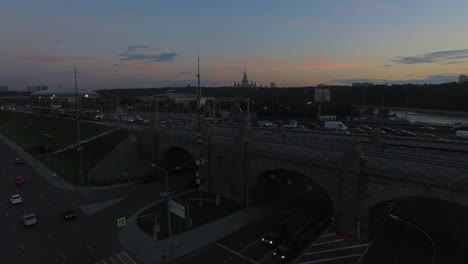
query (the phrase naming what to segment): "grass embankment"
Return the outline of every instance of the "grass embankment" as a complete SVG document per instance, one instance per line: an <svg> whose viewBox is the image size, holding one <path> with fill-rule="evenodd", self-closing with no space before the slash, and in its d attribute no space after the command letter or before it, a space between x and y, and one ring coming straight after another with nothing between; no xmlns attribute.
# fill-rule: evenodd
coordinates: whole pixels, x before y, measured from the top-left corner
<svg viewBox="0 0 468 264"><path fill-rule="evenodd" d="M216 205L215 201L203 201L203 205L199 206L198 201L194 200L190 200L190 198L199 198L199 191L194 191L175 198L176 201L183 204L189 203L190 218L192 219L192 229L215 220L231 214L241 209L241 206L236 202L223 197L221 197L220 205ZM154 219L156 215L157 221L161 228L161 230L158 234L158 239L164 239L168 237L168 228L167 205L165 201L155 205L141 213L140 216L150 216L138 218L137 223L139 228L147 234L153 236ZM187 231L187 221L179 217L172 214L172 234L175 235ZM217 193L202 192L202 198L207 199L215 199Z"/></svg>
<svg viewBox="0 0 468 264"><path fill-rule="evenodd" d="M18 112L4 111L0 111L0 132L12 140L19 145L25 150L34 155L46 154L48 148L49 152L68 146L77 142L76 125L76 121L57 117ZM81 139L83 140L95 136L112 129L112 127L99 125L90 123L82 122L80 125Z"/></svg>
<svg viewBox="0 0 468 264"><path fill-rule="evenodd" d="M88 185L87 177L88 173L117 145L128 135L128 132L124 130L118 130L85 144L81 145L83 150L82 153L82 161L84 180L84 184ZM80 184L81 182L79 158L79 153L76 148L57 154L48 156L41 156L41 161L54 171L56 171L61 177L74 184ZM91 185L95 185L91 181Z"/></svg>
<svg viewBox="0 0 468 264"><path fill-rule="evenodd" d="M77 142L76 125L76 121L58 117L7 111L0 111L0 132L12 140L38 159L64 179L74 184L79 184L81 181L79 170L79 154L76 148L54 155L45 155L55 151L76 143ZM128 135L128 131L119 130L82 145L83 150L82 155L83 173L85 179L89 172L116 146ZM113 129L113 127L82 122L80 124L81 139L84 140ZM87 184L86 179L83 183Z"/></svg>

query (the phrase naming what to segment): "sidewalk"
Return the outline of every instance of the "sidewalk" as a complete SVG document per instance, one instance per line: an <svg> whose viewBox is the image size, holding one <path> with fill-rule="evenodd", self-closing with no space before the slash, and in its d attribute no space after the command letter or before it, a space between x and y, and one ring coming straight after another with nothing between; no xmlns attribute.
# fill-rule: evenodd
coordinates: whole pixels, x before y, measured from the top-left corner
<svg viewBox="0 0 468 264"><path fill-rule="evenodd" d="M149 264L164 263L164 258L167 260L173 260L188 254L214 242L250 223L258 221L267 216L276 209L269 208L251 207L201 226L195 228L189 231L172 237L173 255L171 258L171 244L169 239L161 240L157 241L157 245L154 244L153 238L149 236L138 228L136 217L150 206L147 206L130 217L127 226L123 227L119 233L119 241L128 251L145 264ZM164 200L158 202L166 202Z"/></svg>
<svg viewBox="0 0 468 264"><path fill-rule="evenodd" d="M135 183L128 183L116 185L109 186L95 187L90 187L86 186L84 187L76 186L67 182L60 177L30 154L22 149L21 147L7 137L0 133L0 142L4 143L15 152L23 161L27 163L37 171L48 183L56 188L68 190L103 190L117 188L133 184ZM16 158L15 156L10 159Z"/></svg>

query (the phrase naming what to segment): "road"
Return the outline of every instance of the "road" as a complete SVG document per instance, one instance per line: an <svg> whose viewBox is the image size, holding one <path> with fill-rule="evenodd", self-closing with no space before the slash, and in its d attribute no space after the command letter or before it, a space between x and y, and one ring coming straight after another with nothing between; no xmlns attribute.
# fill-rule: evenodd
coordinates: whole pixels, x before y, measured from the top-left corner
<svg viewBox="0 0 468 264"><path fill-rule="evenodd" d="M120 253L127 254L117 240L118 230L116 218L127 217L146 205L160 199L159 194L165 185L163 181L149 184L137 184L118 188L95 191L89 191L86 196L83 191L74 191L58 189L51 186L28 164L17 165L9 164L10 160L16 157L15 153L4 145L0 143L0 192L2 196L0 207L1 212L0 225L1 234L0 243L0 252L4 263L36 263L39 259L41 263L91 263ZM111 200L124 197L123 200L92 215L87 215L79 209L77 218L66 222L59 214L60 208L77 208L82 205ZM182 191L187 188L187 176L180 175L171 177L170 186L175 189ZM39 220L37 225L25 227L20 220L21 214L34 212ZM23 198L23 204L10 205L7 197L18 192ZM24 176L27 182L23 185L14 185L14 176ZM121 263L135 263L130 261Z"/></svg>
<svg viewBox="0 0 468 264"><path fill-rule="evenodd" d="M211 263L216 264L220 263L241 264L277 264L282 262L275 258L273 254L276 247L273 245L268 245L261 241L262 236L266 234L276 223L284 223L287 227L287 233L290 235L300 235L298 251L293 256L292 260L297 257L301 250L303 250L316 239L320 232L325 226L317 222L324 217L314 209L314 205L310 204L301 204L286 210L279 210L271 215L267 215L263 220L253 223L234 233L225 237L218 241L205 247L198 251L181 258L176 261L177 264L188 263ZM307 227L312 226L312 228Z"/></svg>
<svg viewBox="0 0 468 264"><path fill-rule="evenodd" d="M396 200L391 213L403 221L388 217L383 224L374 242L370 245L367 253L360 264L368 264L375 263L390 264L397 263L401 264L420 263L432 263L434 250L430 240L427 235L433 240L435 247L435 263L447 263L456 264L468 263L468 227L466 223L468 220L468 210L460 206L439 200L420 198L416 199L404 199ZM427 232L426 236L423 231Z"/></svg>

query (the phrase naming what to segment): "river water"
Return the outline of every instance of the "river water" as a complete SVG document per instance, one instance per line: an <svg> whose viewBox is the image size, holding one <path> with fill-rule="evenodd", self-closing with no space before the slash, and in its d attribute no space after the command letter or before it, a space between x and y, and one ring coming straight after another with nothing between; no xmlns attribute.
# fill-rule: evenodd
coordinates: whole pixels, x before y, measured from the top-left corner
<svg viewBox="0 0 468 264"><path fill-rule="evenodd" d="M390 111L390 115L395 114L398 118L405 119L407 118L411 123L426 123L431 124L448 125L452 125L457 122L461 122L467 124L468 124L468 116L458 115L454 114L436 113L430 113L413 111L409 111L407 116L406 111Z"/></svg>

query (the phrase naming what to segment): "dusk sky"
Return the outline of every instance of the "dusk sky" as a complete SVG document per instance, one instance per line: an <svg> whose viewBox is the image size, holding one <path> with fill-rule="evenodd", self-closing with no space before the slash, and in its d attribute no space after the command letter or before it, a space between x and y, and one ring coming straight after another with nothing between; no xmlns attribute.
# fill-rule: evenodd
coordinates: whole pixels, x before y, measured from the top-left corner
<svg viewBox="0 0 468 264"><path fill-rule="evenodd" d="M311 86L321 83L332 84L348 84L353 82L426 83L439 83L457 80L458 74L468 74L468 0L332 0L164 0L109 1L89 0L52 0L8 1L4 0L0 9L0 86L7 86L12 90L25 90L27 85L46 85L50 88L73 88L73 68L77 66L79 87L89 89L177 86L196 85L197 55L201 61L201 86L215 86L232 85L234 81L241 81L244 69L247 69L249 79L263 86L275 81L279 87Z"/></svg>

